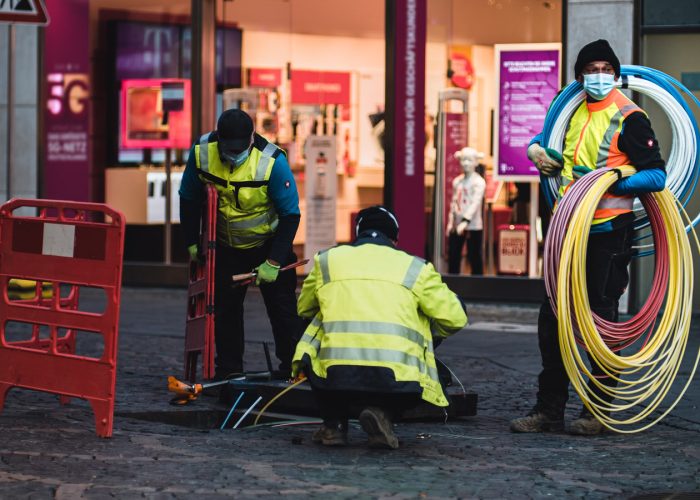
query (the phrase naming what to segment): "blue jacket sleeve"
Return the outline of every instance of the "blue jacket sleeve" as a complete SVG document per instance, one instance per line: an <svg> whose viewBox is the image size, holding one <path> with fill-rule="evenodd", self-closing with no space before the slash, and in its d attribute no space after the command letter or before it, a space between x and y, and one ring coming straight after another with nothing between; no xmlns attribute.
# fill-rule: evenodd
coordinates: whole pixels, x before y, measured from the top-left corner
<svg viewBox="0 0 700 500"><path fill-rule="evenodd" d="M296 184L285 154L280 154L275 160L270 176L268 188L268 194L279 216L282 217L289 215L300 215L298 193Z"/></svg>
<svg viewBox="0 0 700 500"><path fill-rule="evenodd" d="M629 194L636 195L644 193L663 191L666 180L666 173L664 169L660 168L650 168L638 172L615 183L611 191L616 195L622 195Z"/></svg>
<svg viewBox="0 0 700 500"><path fill-rule="evenodd" d="M279 216L279 223L271 245L268 258L283 265L291 263L293 256L292 250L293 246L293 241L297 231L300 219L299 200L296 183L285 155L280 154L275 160L270 176L268 187L268 195L274 206Z"/></svg>
<svg viewBox="0 0 700 500"><path fill-rule="evenodd" d="M178 192L180 197L190 201L201 202L204 200L204 185L197 173L195 154L195 146L193 145L189 153L188 159L182 178L179 190Z"/></svg>
<svg viewBox="0 0 700 500"><path fill-rule="evenodd" d="M541 145L542 143L543 136L541 131L540 133L533 137L529 143L528 145L528 149L532 144L536 143Z"/></svg>

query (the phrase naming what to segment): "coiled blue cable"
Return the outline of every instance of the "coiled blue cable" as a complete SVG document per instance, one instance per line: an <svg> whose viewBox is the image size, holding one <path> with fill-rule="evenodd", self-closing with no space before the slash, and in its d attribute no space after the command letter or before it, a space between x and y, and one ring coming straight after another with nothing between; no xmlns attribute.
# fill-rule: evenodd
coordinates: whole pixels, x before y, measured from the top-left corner
<svg viewBox="0 0 700 500"><path fill-rule="evenodd" d="M700 108L700 101L681 82L659 70L642 66L626 65L621 67L621 72L623 87L636 91L640 91L654 100L660 99L664 91L669 94L686 115L687 122L682 125L688 134L688 122L695 140L682 141L672 144L672 148L683 148L694 143L695 151L685 151L683 156L691 158L686 165L667 164L667 173L673 171L675 176L680 176L680 181L669 187L682 206L686 207L695 192L700 174L700 156L697 151L700 140L700 132L691 107L686 100ZM585 96L580 82L573 81L564 88L551 104L546 116L542 132L542 144L559 150L563 149L563 144L551 144L552 138L558 135L563 138L562 119L566 117L564 128L571 117L559 116L568 111L570 116ZM542 190L546 201L551 209L557 199L557 183L553 178L541 176ZM635 224L635 229L642 229L649 226L646 214L638 215ZM699 213L686 228L687 232L700 221ZM670 121L674 121L669 111L662 106ZM651 254L652 250L639 253L639 256ZM637 239L647 238L651 234L647 234ZM677 122L671 126L682 127ZM685 169L679 172L673 169Z"/></svg>

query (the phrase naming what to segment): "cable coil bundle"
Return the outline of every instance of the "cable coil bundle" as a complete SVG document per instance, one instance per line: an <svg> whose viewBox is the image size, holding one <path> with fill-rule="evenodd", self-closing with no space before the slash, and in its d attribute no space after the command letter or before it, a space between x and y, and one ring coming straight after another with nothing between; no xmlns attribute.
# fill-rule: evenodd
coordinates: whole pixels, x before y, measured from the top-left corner
<svg viewBox="0 0 700 500"><path fill-rule="evenodd" d="M661 192L641 195L635 202L635 229L650 227L653 249L639 254L654 254L655 270L650 292L645 304L633 318L621 323L607 321L592 313L587 294L586 271L586 254L589 232L595 210L602 196L619 178L610 168L597 169L574 182L559 203L549 229L544 251L545 283L552 307L558 319L559 341L563 362L572 385L590 412L607 428L622 433L640 432L656 424L672 410L682 397L694 376L700 356L698 351L689 378L678 394L669 395L684 356L690 330L693 288L693 263L688 231L692 233L699 251L700 244L693 229L700 216L691 221L683 208L692 195L697 182L699 162L697 146L700 142L700 133L689 109L672 96L675 106L668 101L668 80L674 80L660 72L647 68L622 66L622 71L633 90L647 89L650 96L663 101L674 131L672 148L667 168L667 188ZM545 121L544 139L547 146L561 151L567 122L584 97L580 85L576 82L566 87L552 105ZM586 350L606 375L617 381L617 387L608 387L594 377L581 354L579 346ZM543 182L545 197L552 204L558 188L558 178L546 178ZM590 379L599 391L617 399L618 403L605 402L585 384ZM671 403L648 422L642 423L667 400ZM634 174L636 169L628 166L619 168L624 177ZM687 227L681 218L681 213L686 217Z"/></svg>

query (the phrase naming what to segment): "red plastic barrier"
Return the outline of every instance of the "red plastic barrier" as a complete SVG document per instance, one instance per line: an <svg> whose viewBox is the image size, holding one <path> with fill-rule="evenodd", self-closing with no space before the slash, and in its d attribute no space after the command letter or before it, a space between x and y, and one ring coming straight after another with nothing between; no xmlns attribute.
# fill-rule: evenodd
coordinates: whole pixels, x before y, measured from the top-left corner
<svg viewBox="0 0 700 500"><path fill-rule="evenodd" d="M202 215L200 250L202 254L201 260L190 262L187 311L185 337L185 379L191 382L196 382L197 362L198 357L202 355L202 379L212 379L214 375L214 356L215 352L214 329L214 294L215 276L214 272L215 260L217 208L217 191L210 183L207 187L207 198Z"/></svg>
<svg viewBox="0 0 700 500"><path fill-rule="evenodd" d="M10 387L19 387L61 395L64 402L70 397L86 399L91 404L95 417L97 434L102 437L112 436L115 393L118 328L124 237L124 218L122 214L102 204L49 200L12 199L0 208L0 315L0 412ZM51 298L24 301L10 300L7 293L10 278L19 278L53 283L53 294ZM77 291L61 299L61 285L96 287L103 289L106 299L105 310L99 313L78 311ZM75 355L75 334L78 330L102 336L104 348L100 358ZM8 341L7 326L10 321L33 325L32 340L17 342ZM41 326L47 326L50 334L47 339L40 339L36 330ZM20 208L31 211L37 209L38 217L14 214ZM104 219L106 222L90 222L91 219Z"/></svg>

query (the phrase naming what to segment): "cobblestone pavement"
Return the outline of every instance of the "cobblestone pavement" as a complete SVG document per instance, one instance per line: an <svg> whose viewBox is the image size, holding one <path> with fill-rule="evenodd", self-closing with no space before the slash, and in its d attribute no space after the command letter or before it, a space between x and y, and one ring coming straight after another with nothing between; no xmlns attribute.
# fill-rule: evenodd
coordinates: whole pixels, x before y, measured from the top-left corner
<svg viewBox="0 0 700 500"><path fill-rule="evenodd" d="M401 423L396 430L402 444L400 450L388 452L367 449L360 426L351 425L349 447L329 449L311 443L310 435L315 426L299 425L282 427L262 426L223 431L211 428L228 409L207 396L186 407L169 406L165 376L182 374L185 291L180 289L123 289L114 434L110 440L96 437L90 405L77 399L62 408L54 395L11 389L0 422L0 498L250 498L283 496L291 498L628 498L646 493L693 492L700 497L700 389L696 379L684 401L661 424L644 433L632 435L609 434L591 438L575 437L564 434L515 435L508 432L508 420L524 414L533 402L538 364L535 306L469 305L471 326L442 345L438 353L467 388L479 394L478 415L440 423ZM249 335L247 369L264 369L262 349L252 341L271 338L258 292L249 293L246 321ZM573 393L566 418L574 418L581 407ZM690 352L698 351L700 328L695 323ZM79 339L79 348L92 349L91 342ZM689 366L682 367L680 379L687 379ZM101 302L87 295L85 305ZM171 424L178 419L189 426Z"/></svg>

